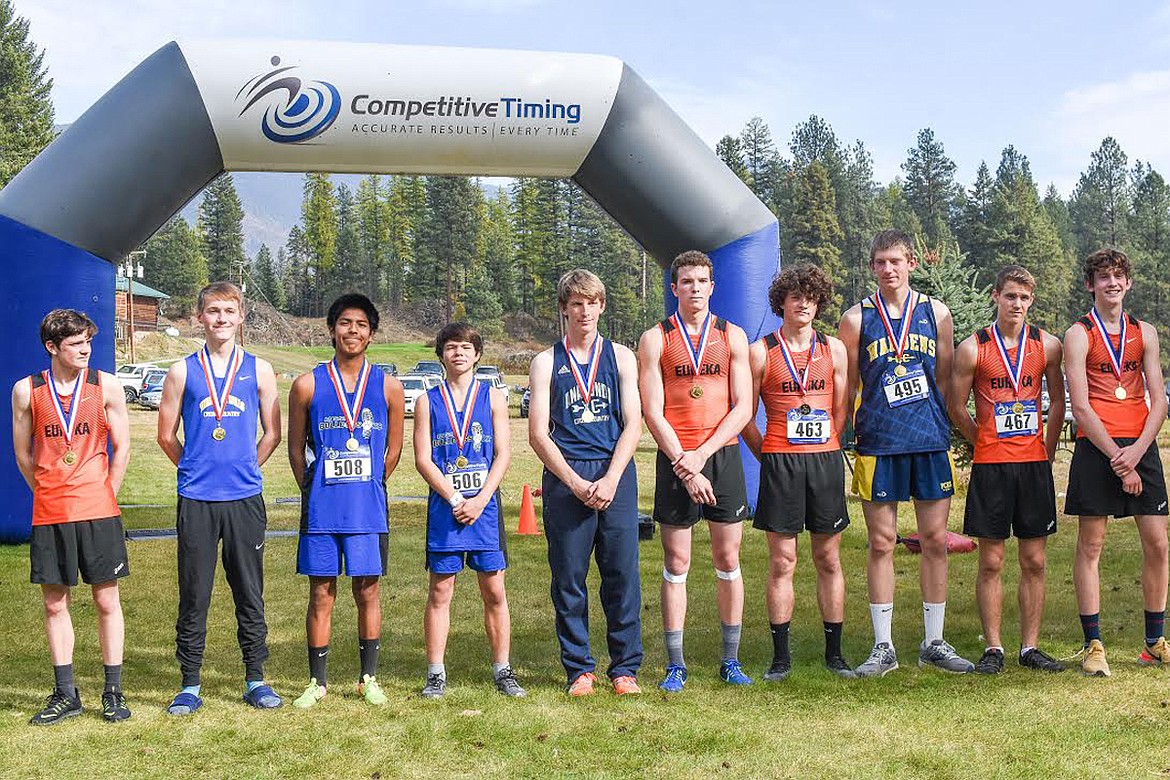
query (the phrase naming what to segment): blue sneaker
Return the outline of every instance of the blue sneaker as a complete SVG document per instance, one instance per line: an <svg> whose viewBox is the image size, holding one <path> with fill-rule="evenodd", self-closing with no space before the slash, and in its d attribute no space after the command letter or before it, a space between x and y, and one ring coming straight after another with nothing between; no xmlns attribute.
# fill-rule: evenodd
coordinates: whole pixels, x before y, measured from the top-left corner
<svg viewBox="0 0 1170 780"><path fill-rule="evenodd" d="M259 709L273 709L280 708L283 702L280 696L267 684L262 684L251 690L244 693L243 697L243 701L250 706Z"/></svg>
<svg viewBox="0 0 1170 780"><path fill-rule="evenodd" d="M664 678L658 687L662 690L668 693L678 693L682 691L688 676L686 667L681 665L670 665L666 667L666 673Z"/></svg>
<svg viewBox="0 0 1170 780"><path fill-rule="evenodd" d="M724 660L721 665L720 672L720 678L726 683L733 685L745 686L753 684L753 680L747 676L738 660Z"/></svg>
<svg viewBox="0 0 1170 780"><path fill-rule="evenodd" d="M167 709L167 713L174 716L184 716L191 715L201 707L203 703L202 698L193 694L184 692L180 692L175 697Z"/></svg>

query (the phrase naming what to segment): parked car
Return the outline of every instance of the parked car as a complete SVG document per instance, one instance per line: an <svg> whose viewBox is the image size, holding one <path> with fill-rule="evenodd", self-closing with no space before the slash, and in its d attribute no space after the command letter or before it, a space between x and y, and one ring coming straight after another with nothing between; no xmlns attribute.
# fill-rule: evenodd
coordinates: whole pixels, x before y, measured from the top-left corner
<svg viewBox="0 0 1170 780"><path fill-rule="evenodd" d="M477 371L476 375L476 379L490 383L495 388L501 391L504 397L505 404L507 403L510 395L510 390L503 378L498 374L489 374L491 373L482 374Z"/></svg>
<svg viewBox="0 0 1170 780"><path fill-rule="evenodd" d="M497 366L489 365L482 365L477 367L475 372L476 378L498 378L502 380L503 376L500 370Z"/></svg>
<svg viewBox="0 0 1170 780"><path fill-rule="evenodd" d="M417 375L433 375L442 378L445 373L440 361L434 360L420 360L410 373Z"/></svg>
<svg viewBox="0 0 1170 780"><path fill-rule="evenodd" d="M138 364L126 364L119 367L116 372L116 378L124 388L125 395L127 403L135 401L142 390L147 373L152 370L160 370L165 371L162 366L152 363L142 363Z"/></svg>
<svg viewBox="0 0 1170 780"><path fill-rule="evenodd" d="M398 377L403 386L405 399L405 414L412 416L414 411L416 400L429 389L426 378L422 376L411 374Z"/></svg>
<svg viewBox="0 0 1170 780"><path fill-rule="evenodd" d="M392 363L377 363L374 365L383 370L386 375L393 376L397 376L398 372L396 364Z"/></svg>
<svg viewBox="0 0 1170 780"><path fill-rule="evenodd" d="M144 377L142 387L136 400L139 406L149 409L157 410L160 405L163 383L167 372L162 369L151 369Z"/></svg>
<svg viewBox="0 0 1170 780"><path fill-rule="evenodd" d="M530 387L525 387L520 402L520 418L526 418L529 416L530 392Z"/></svg>

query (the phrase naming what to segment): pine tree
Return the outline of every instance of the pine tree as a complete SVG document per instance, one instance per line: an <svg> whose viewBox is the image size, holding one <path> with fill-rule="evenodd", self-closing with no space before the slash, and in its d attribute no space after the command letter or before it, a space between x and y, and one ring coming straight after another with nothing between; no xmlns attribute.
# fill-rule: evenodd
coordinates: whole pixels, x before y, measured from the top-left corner
<svg viewBox="0 0 1170 780"><path fill-rule="evenodd" d="M408 278L415 272L417 234L426 214L425 178L417 176L397 176L392 178L387 203L390 248L386 268L386 280L391 304L398 307L407 296Z"/></svg>
<svg viewBox="0 0 1170 780"><path fill-rule="evenodd" d="M727 166L734 173L750 188L754 186L754 181L744 162L743 148L739 139L730 135L725 135L717 143L715 152Z"/></svg>
<svg viewBox="0 0 1170 780"><path fill-rule="evenodd" d="M465 319L477 328L485 338L495 338L503 333L503 316L504 308L497 293L493 288L493 282L486 263L481 259L475 259L466 279L466 285L463 292L463 306Z"/></svg>
<svg viewBox="0 0 1170 780"><path fill-rule="evenodd" d="M455 306L461 295L466 274L475 259L483 195L476 182L466 177L446 176L433 176L426 179L427 213L419 234L418 253L419 267L413 281L412 298L418 305L433 301L438 305L426 312L431 323L450 322L455 313Z"/></svg>
<svg viewBox="0 0 1170 780"><path fill-rule="evenodd" d="M942 143L936 139L933 130L926 128L918 133L916 146L908 150L908 157L902 168L905 173L904 190L907 199L923 226L927 242L933 246L949 242L951 233L949 226L957 192L957 186L954 180L956 164L947 157Z"/></svg>
<svg viewBox="0 0 1170 780"><path fill-rule="evenodd" d="M358 264L356 278L360 280L361 287L375 300L385 300L389 293L385 278L391 252L390 229L390 207L387 201L388 193L384 193L381 176L371 175L360 180L355 199L356 227L359 245Z"/></svg>
<svg viewBox="0 0 1170 780"><path fill-rule="evenodd" d="M771 133L766 123L757 115L749 120L740 134L739 139L744 167L751 178L751 184L753 191L765 204L770 205L774 202L774 191L777 184L777 172L778 155Z"/></svg>
<svg viewBox="0 0 1170 780"><path fill-rule="evenodd" d="M198 292L208 281L207 265L198 236L181 215L176 215L146 242L147 261L144 265L144 283L168 294L171 298L163 303L166 316L181 317L193 313Z"/></svg>
<svg viewBox="0 0 1170 780"><path fill-rule="evenodd" d="M0 113L0 189L5 185L53 139L53 109L51 101L52 81L44 64L44 53L29 38L30 25L26 18L16 16L12 0L0 0L0 105L3 109Z"/></svg>
<svg viewBox="0 0 1170 780"><path fill-rule="evenodd" d="M198 210L198 229L207 263L207 272L212 281L226 280L238 282L247 261L243 246L243 220L244 212L230 173L224 173L207 186Z"/></svg>
<svg viewBox="0 0 1170 780"><path fill-rule="evenodd" d="M957 245L953 242L932 248L927 246L920 237L916 242L916 252L920 260L911 278L912 286L920 292L936 298L945 303L951 312L954 322L954 338L956 344L991 321L992 309L990 298L990 285L980 285L976 278L976 270L967 264Z"/></svg>
<svg viewBox="0 0 1170 780"><path fill-rule="evenodd" d="M479 233L479 245L477 251L492 291L505 312L514 312L519 309L520 303L518 276L515 260L515 249L511 218L511 207L506 190L500 188L496 197L485 204L483 221Z"/></svg>
<svg viewBox="0 0 1170 780"><path fill-rule="evenodd" d="M329 173L309 173L304 176L301 221L301 231L304 247L307 275L312 284L305 291L309 293L309 316L320 316L325 310L325 298L331 290L332 276L336 259L338 231L337 216L337 197Z"/></svg>
<svg viewBox="0 0 1170 780"><path fill-rule="evenodd" d="M266 244L262 244L253 262L252 269L252 278L255 288L254 297L263 300L279 310L283 310L285 306L285 292L279 281L271 252Z"/></svg>
<svg viewBox="0 0 1170 780"><path fill-rule="evenodd" d="M872 238L882 227L876 200L877 186L874 180L872 156L860 140L847 152L847 161L842 186L837 189L837 209L840 226L844 235L842 242L842 263L846 271L846 280L841 291L844 297L850 302L858 301L869 287L869 248Z"/></svg>
<svg viewBox="0 0 1170 780"><path fill-rule="evenodd" d="M990 222L995 189L995 183L986 162L981 162L977 170L975 182L967 192L960 208L956 233L959 244L966 256L966 262L978 271L979 279L985 282L994 274L995 254L992 242Z"/></svg>
<svg viewBox="0 0 1170 780"><path fill-rule="evenodd" d="M1131 197L1127 158L1115 138L1107 137L1092 155L1089 168L1081 175L1070 202L1074 233L1077 239L1078 256L1083 257L1103 246L1122 247L1127 239L1126 219L1129 211Z"/></svg>
<svg viewBox="0 0 1170 780"><path fill-rule="evenodd" d="M833 333L841 315L842 293L845 276L838 246L843 237L836 215L836 201L827 172L820 162L812 162L805 169L798 184L795 209L791 220L795 249L792 260L817 265L824 271L834 285L835 291L831 301L818 315L817 328Z"/></svg>
<svg viewBox="0 0 1170 780"><path fill-rule="evenodd" d="M1127 296L1126 303L1139 318L1158 323L1165 323L1170 315L1170 186L1152 166L1138 162L1132 173L1132 210L1128 220L1130 236L1130 254L1134 269L1134 287Z"/></svg>

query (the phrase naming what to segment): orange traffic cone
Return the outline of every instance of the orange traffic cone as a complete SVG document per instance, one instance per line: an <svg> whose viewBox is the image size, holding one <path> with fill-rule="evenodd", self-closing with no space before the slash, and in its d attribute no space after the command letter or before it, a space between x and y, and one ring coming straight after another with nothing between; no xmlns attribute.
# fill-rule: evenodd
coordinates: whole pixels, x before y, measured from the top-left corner
<svg viewBox="0 0 1170 780"><path fill-rule="evenodd" d="M530 485L524 484L519 521L517 532L518 535L539 535L540 531L537 527L536 518Z"/></svg>

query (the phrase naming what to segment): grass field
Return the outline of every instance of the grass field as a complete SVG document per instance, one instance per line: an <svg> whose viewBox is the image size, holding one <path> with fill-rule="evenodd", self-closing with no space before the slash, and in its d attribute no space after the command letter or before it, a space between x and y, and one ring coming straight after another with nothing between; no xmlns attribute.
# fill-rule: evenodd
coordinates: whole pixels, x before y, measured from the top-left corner
<svg viewBox="0 0 1170 780"><path fill-rule="evenodd" d="M417 695L425 673L421 622L425 596L423 486L408 457L391 480L391 565L383 584L384 630L381 678L391 703L374 711L351 692L358 665L353 603L342 595L335 615L329 697L312 711L254 712L240 702L242 676L229 593L221 573L213 600L203 681L204 709L189 719L168 718L163 709L179 685L172 640L177 601L174 540L137 541L130 545L132 576L122 582L128 634L124 681L135 717L120 726L105 725L96 713L102 673L91 600L85 589L77 591L73 609L77 631L76 668L87 714L51 729L34 729L25 724L52 686L37 589L28 584L27 547L0 547L0 658L0 777L315 777L612 777L943 778L1156 777L1170 774L1170 672L1140 668L1136 662L1142 636L1137 537L1129 523L1112 527L1102 563L1102 627L1114 674L1106 680L1028 673L1011 664L1001 677L948 676L913 665L922 627L915 555L897 553L898 590L894 634L904 667L883 680L841 681L820 668L821 636L806 541L802 541L793 632L794 672L787 682L732 690L717 681L719 633L706 531L697 530L686 650L692 677L684 694L669 699L655 690L663 662L658 587L663 557L657 539L641 544L646 655L641 698L618 699L606 691L581 701L566 698L555 638L544 537L511 537L508 582L513 621L513 662L530 693L528 700L506 701L491 688L481 609L473 582L462 581L457 591L448 656L449 695L440 701L423 701ZM268 542L266 584L270 640L269 680L290 701L307 682L303 621L307 584L294 573L295 538L275 538ZM155 413L134 410L132 468L121 495L128 527L173 526L175 472L153 443ZM1070 574L1075 525L1065 519L1051 546L1043 646L1055 656L1068 656L1081 645ZM865 536L859 507L854 501L841 548L848 589L845 649L850 662L860 663L871 644L864 580ZM747 601L741 657L752 674L762 674L771 650L763 599L766 547L762 532L746 531L743 559ZM952 557L947 636L969 658L983 649L973 595L976 555ZM526 444L525 420L512 420L516 455L503 487L509 527L515 528L522 485L539 483L540 467ZM274 501L297 494L282 449L264 469L272 528L294 528L297 508ZM637 456L642 509L650 507L653 444L645 435ZM594 609L593 646L605 668L604 623ZM1014 597L1004 606L1005 643L1016 642ZM1062 452L1057 465L1058 490L1063 490L1069 454ZM1007 593L1014 593L1014 549L1009 545ZM953 508L951 528L959 528L962 500Z"/></svg>

